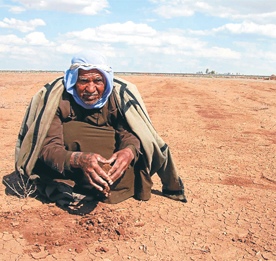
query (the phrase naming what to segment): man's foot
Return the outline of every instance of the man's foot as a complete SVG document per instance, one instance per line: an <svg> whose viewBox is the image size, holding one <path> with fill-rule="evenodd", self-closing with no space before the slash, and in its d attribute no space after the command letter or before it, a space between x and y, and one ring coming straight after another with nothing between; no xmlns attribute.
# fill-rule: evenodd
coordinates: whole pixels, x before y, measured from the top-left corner
<svg viewBox="0 0 276 261"><path fill-rule="evenodd" d="M83 203L83 201L88 202L92 202L90 201L96 200L94 196L90 195L85 195L74 192L73 191L72 195L75 203L76 202L78 203L82 201Z"/></svg>
<svg viewBox="0 0 276 261"><path fill-rule="evenodd" d="M184 189L182 190L173 191L173 190L162 189L162 193L164 196L176 201L180 201L184 203L187 203L187 200L184 194Z"/></svg>

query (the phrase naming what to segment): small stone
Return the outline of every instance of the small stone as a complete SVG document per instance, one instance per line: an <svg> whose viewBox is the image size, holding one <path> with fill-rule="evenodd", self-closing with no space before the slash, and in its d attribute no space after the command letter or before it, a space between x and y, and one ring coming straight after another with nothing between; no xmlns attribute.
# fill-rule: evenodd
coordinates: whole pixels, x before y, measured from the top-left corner
<svg viewBox="0 0 276 261"><path fill-rule="evenodd" d="M115 230L118 235L125 235L125 233L124 229L120 228L118 228L116 229Z"/></svg>
<svg viewBox="0 0 276 261"><path fill-rule="evenodd" d="M31 253L31 256L35 259L44 259L45 258L50 254L46 251L41 251L39 252L35 252Z"/></svg>
<svg viewBox="0 0 276 261"><path fill-rule="evenodd" d="M84 250L80 247L79 247L75 249L75 250L76 253L80 253Z"/></svg>
<svg viewBox="0 0 276 261"><path fill-rule="evenodd" d="M97 252L105 252L105 253L109 251L109 249L103 246L99 246L94 250Z"/></svg>
<svg viewBox="0 0 276 261"><path fill-rule="evenodd" d="M98 219L98 223L102 223L104 221L103 218L99 217Z"/></svg>

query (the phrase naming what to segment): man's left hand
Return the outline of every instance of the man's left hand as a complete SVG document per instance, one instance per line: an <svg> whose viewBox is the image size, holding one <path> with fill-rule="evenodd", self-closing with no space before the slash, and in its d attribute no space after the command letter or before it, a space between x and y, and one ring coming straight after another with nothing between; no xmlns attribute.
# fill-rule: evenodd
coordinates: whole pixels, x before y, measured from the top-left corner
<svg viewBox="0 0 276 261"><path fill-rule="evenodd" d="M130 148L126 148L114 153L111 158L107 160L107 163L111 164L111 163L115 162L114 164L108 172L107 174L108 174L113 182L114 182L122 176L125 171L129 166L134 158L134 155L131 149Z"/></svg>

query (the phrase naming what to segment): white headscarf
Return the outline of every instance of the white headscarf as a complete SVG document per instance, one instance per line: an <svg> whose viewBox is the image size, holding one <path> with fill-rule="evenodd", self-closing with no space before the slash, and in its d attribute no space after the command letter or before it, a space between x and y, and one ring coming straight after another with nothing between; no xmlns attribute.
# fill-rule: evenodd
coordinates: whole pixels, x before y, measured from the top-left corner
<svg viewBox="0 0 276 261"><path fill-rule="evenodd" d="M71 61L71 65L69 69L65 73L64 80L64 84L66 89L69 94L71 94L76 102L77 103L84 108L91 109L102 108L107 101L112 91L113 85L113 71L111 67L107 65L106 60L104 56L98 53L93 53L92 55L86 56L82 55L73 57ZM101 98L94 104L88 105L82 101L77 93L75 86L78 76L78 70L80 69L87 70L96 69L100 71L103 75L105 77L106 83L105 89L103 94Z"/></svg>

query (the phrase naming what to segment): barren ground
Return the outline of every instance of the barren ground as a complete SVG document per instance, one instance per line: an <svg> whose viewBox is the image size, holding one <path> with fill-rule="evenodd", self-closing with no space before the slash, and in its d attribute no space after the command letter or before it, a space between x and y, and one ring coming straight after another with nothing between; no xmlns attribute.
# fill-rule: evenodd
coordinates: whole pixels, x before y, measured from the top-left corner
<svg viewBox="0 0 276 261"><path fill-rule="evenodd" d="M275 228L276 212L276 81L269 80L151 76L120 76L136 84L142 95L153 123L159 134L169 145L181 176L185 183L188 204L176 202L161 196L161 184L156 174L153 179L154 183L152 197L148 202L142 202L131 199L116 205L110 205L94 202L82 206L76 211L61 208L38 197L34 198L21 199L14 195L6 186L4 180L10 183L18 178L14 175L14 149L17 136L26 108L33 94L45 84L62 74L54 73L2 73L0 75L0 125L1 131L0 194L2 198L0 208L0 260L6 261L15 260L105 260L152 260L156 261L205 260L276 260L276 232Z"/></svg>

